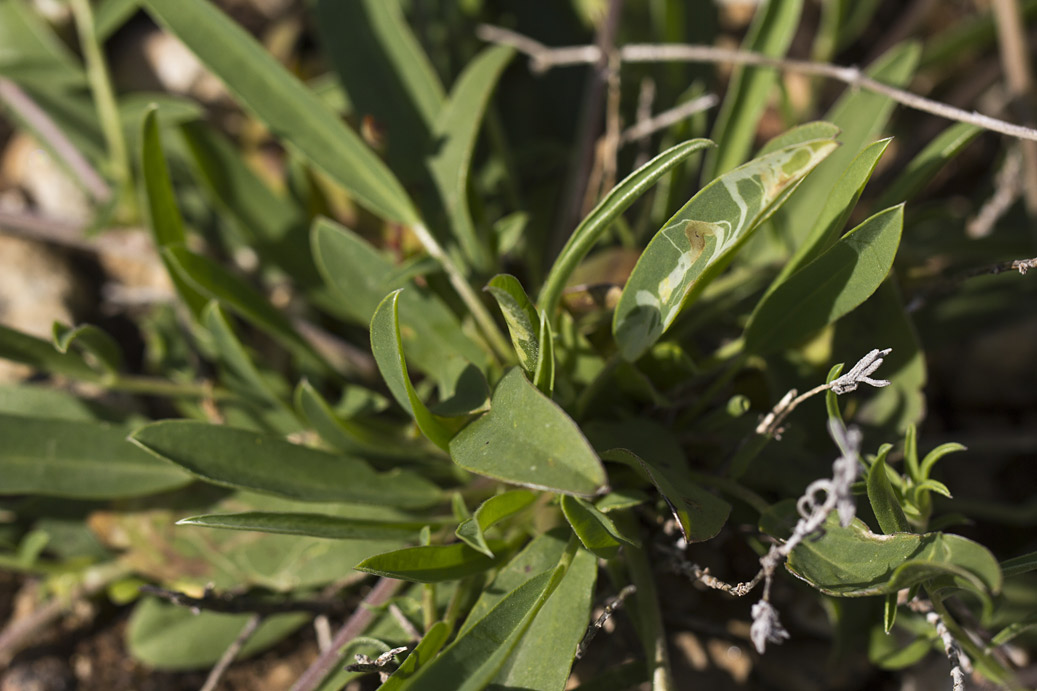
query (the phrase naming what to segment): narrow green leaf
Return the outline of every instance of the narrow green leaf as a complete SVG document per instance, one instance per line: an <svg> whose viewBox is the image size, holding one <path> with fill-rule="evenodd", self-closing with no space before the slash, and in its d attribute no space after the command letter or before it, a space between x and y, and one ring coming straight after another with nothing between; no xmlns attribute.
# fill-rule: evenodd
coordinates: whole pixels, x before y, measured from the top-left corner
<svg viewBox="0 0 1037 691"><path fill-rule="evenodd" d="M404 682L415 674L421 666L425 665L437 655L439 651L449 638L452 632L450 626L445 621L437 621L425 634L414 650L410 652L400 665L382 685L378 687L378 691L398 691Z"/></svg>
<svg viewBox="0 0 1037 691"><path fill-rule="evenodd" d="M884 598L883 630L887 635L891 632L895 623L897 614L899 593L889 593Z"/></svg>
<svg viewBox="0 0 1037 691"><path fill-rule="evenodd" d="M282 138L311 162L352 193L361 203L389 220L412 224L420 222L419 216L399 182L375 154L310 90L291 74L256 41L208 0L141 0L149 13L183 42L227 87L231 92L278 136Z"/></svg>
<svg viewBox="0 0 1037 691"><path fill-rule="evenodd" d="M30 494L81 499L109 499L142 496L179 488L189 483L192 479L177 467L152 457L126 442L126 429L99 422L33 418L4 414L0 415L0 473L3 493L13 495Z"/></svg>
<svg viewBox="0 0 1037 691"><path fill-rule="evenodd" d="M480 620L465 631L435 659L416 674L402 689L453 689L457 691L475 691L483 688L495 677L543 607L562 581L572 562L573 553L570 549L563 556L562 561L555 569L534 576L508 594Z"/></svg>
<svg viewBox="0 0 1037 691"><path fill-rule="evenodd" d="M398 305L401 289L389 294L378 307L372 319L370 328L372 352L382 375L398 404L413 417L418 427L427 438L441 448L447 451L453 433L441 417L434 415L416 393L409 377L400 330Z"/></svg>
<svg viewBox="0 0 1037 691"><path fill-rule="evenodd" d="M1037 630L1037 618L1031 617L1028 621L1016 622L1007 626L994 635L990 643L990 648L999 647L1008 643L1023 634Z"/></svg>
<svg viewBox="0 0 1037 691"><path fill-rule="evenodd" d="M323 514L309 513L244 512L233 514L219 514L201 515L180 519L176 524L246 531L305 536L341 540L412 540L428 521L388 522L346 518Z"/></svg>
<svg viewBox="0 0 1037 691"><path fill-rule="evenodd" d="M538 340L540 345L538 350L536 362L532 377L533 384L548 397L552 396L554 388L555 372L554 337L550 321L545 313L540 315L539 334Z"/></svg>
<svg viewBox="0 0 1037 691"><path fill-rule="evenodd" d="M539 298L538 305L542 313L553 319L567 281L575 269L613 222L665 174L695 153L713 145L708 139L693 139L679 144L663 152L626 177L611 190L577 226L551 268Z"/></svg>
<svg viewBox="0 0 1037 691"><path fill-rule="evenodd" d="M278 496L307 501L342 501L405 507L424 507L440 500L440 490L416 473L400 470L377 474L362 460L344 455L327 453L252 432L187 420L167 420L147 425L131 435L131 440L146 450L178 465L204 480L219 485L245 488Z"/></svg>
<svg viewBox="0 0 1037 691"><path fill-rule="evenodd" d="M497 301L509 330L520 364L527 374L532 375L537 363L539 348L539 331L540 317L535 307L529 299L517 278L508 274L498 274L487 284L486 289Z"/></svg>
<svg viewBox="0 0 1037 691"><path fill-rule="evenodd" d="M622 541L632 545L629 539L623 536L610 519L585 500L565 494L561 500L562 510L574 532L584 546L600 558L608 560L614 558L618 552Z"/></svg>
<svg viewBox="0 0 1037 691"><path fill-rule="evenodd" d="M774 68L754 67L738 67L733 72L711 136L718 146L707 154L702 177L704 181L709 181L744 162L750 151L762 116L777 80L777 72ZM785 54L798 27L803 4L802 0L768 1L759 6L742 46L746 50L778 58Z"/></svg>
<svg viewBox="0 0 1037 691"><path fill-rule="evenodd" d="M500 557L487 556L463 543L446 545L432 545L405 548L373 556L358 564L354 569L381 576L414 582L431 583L460 579L489 569L500 561ZM506 552L506 545L501 541L494 540L487 543L492 553L500 555Z"/></svg>
<svg viewBox="0 0 1037 691"><path fill-rule="evenodd" d="M884 454L880 454L868 472L866 483L869 501L883 533L888 535L901 532L910 532L910 525L889 480Z"/></svg>
<svg viewBox="0 0 1037 691"><path fill-rule="evenodd" d="M488 362L487 353L465 336L457 319L441 300L427 291L420 289L400 273L397 267L382 256L367 242L351 231L326 219L318 219L311 230L311 244L319 270L327 285L333 289L338 299L338 306L357 324L367 327L383 299L395 289L408 287L399 297L400 320L408 327L401 335L410 363L423 372L436 375L448 358L458 356L482 369Z"/></svg>
<svg viewBox="0 0 1037 691"><path fill-rule="evenodd" d="M438 149L429 159L428 166L444 204L455 237L470 263L477 271L488 272L493 268L486 238L479 237L472 219L468 202L468 182L471 159L483 117L492 92L504 69L515 53L511 48L497 46L486 49L469 62L458 78L445 105L437 117L433 133Z"/></svg>
<svg viewBox="0 0 1037 691"><path fill-rule="evenodd" d="M462 521L455 532L456 536L471 547L491 557L493 555L486 543L484 532L494 525L522 511L534 502L536 498L535 494L526 490L512 490L492 497L481 504L472 517Z"/></svg>
<svg viewBox="0 0 1037 691"><path fill-rule="evenodd" d="M43 80L65 86L84 86L87 80L81 65L72 52L58 37L26 0L6 0L0 3L0 75L27 85Z"/></svg>
<svg viewBox="0 0 1037 691"><path fill-rule="evenodd" d="M912 159L902 171L884 190L883 194L876 203L876 208L881 208L908 200L916 195L936 174L946 163L954 158L962 151L984 130L976 125L958 122L946 128Z"/></svg>
<svg viewBox="0 0 1037 691"><path fill-rule="evenodd" d="M936 463L948 454L960 451L966 451L967 449L964 445L953 442L942 444L931 451L923 458L920 464L920 476L927 479Z"/></svg>
<svg viewBox="0 0 1037 691"><path fill-rule="evenodd" d="M181 215L175 197L168 167L162 146L156 109L150 108L144 117L140 142L140 165L143 182L141 193L145 219L152 232L156 246L160 251L168 248L185 246L186 236ZM194 315L198 317L207 302L206 298L184 280L182 276L174 269L170 259L163 254L162 259L178 294Z"/></svg>
<svg viewBox="0 0 1037 691"><path fill-rule="evenodd" d="M949 575L961 577L958 587L970 587L980 594L996 594L1001 589L1002 575L998 562L985 547L959 536L944 533L875 535L857 518L846 528L840 526L838 517L834 513L828 519L820 536L804 541L792 551L786 565L791 572L825 594L843 597L853 597L890 594L907 587ZM771 535L786 537L797 519L793 501L778 503L760 518L760 528Z"/></svg>
<svg viewBox="0 0 1037 691"><path fill-rule="evenodd" d="M876 626L871 633L868 652L870 661L882 669L891 670L902 669L916 664L932 651L933 647L932 642L924 636L916 636L906 644L897 637L886 632Z"/></svg>
<svg viewBox="0 0 1037 691"><path fill-rule="evenodd" d="M772 291L794 273L811 262L832 246L838 239L878 162L893 138L887 138L872 143L861 150L846 169L827 197L825 205L810 234L798 248L792 258L786 264L767 292Z"/></svg>
<svg viewBox="0 0 1037 691"><path fill-rule="evenodd" d="M614 448L603 453L604 460L622 463L644 474L662 495L677 520L684 538L688 542L698 542L714 538L726 522L731 509L731 505L698 486L688 474L686 464L678 464L657 456L650 462L624 448Z"/></svg>
<svg viewBox="0 0 1037 691"><path fill-rule="evenodd" d="M590 496L603 491L607 478L600 461L574 421L557 405L530 383L519 368L512 368L499 382L493 394L490 411L466 427L451 440L448 450L456 464L470 471L517 485L569 494Z"/></svg>
<svg viewBox="0 0 1037 691"><path fill-rule="evenodd" d="M54 347L53 343L29 335L0 324L0 357L28 365L41 372L66 375L75 378L90 381L100 381L101 375L88 364L78 352L61 352Z"/></svg>
<svg viewBox="0 0 1037 691"><path fill-rule="evenodd" d="M764 354L789 347L854 309L876 291L888 274L899 246L903 222L903 206L897 206L874 215L849 232L831 248L780 285L757 305L744 336L746 352Z"/></svg>
<svg viewBox="0 0 1037 691"><path fill-rule="evenodd" d="M822 139L836 139L841 132L837 125L823 121L813 121L796 126L770 139L759 151L754 157L758 158L783 148L794 145Z"/></svg>
<svg viewBox="0 0 1037 691"><path fill-rule="evenodd" d="M838 126L842 131L838 139L842 147L832 154L802 186L794 198L782 209L781 214L790 235L792 246L798 247L813 230L830 194L848 166L864 147L883 131L895 104L889 97L865 90L848 87L823 119ZM906 85L915 71L920 52L918 43L904 42L887 51L865 70L869 76L888 85L902 87Z"/></svg>
<svg viewBox="0 0 1037 691"><path fill-rule="evenodd" d="M242 317L268 333L285 347L298 356L330 372L335 371L296 331L289 320L261 294L249 284L209 258L189 251L183 246L168 246L163 251L163 257L178 277L199 295L205 296L205 302L216 300L232 309Z"/></svg>
<svg viewBox="0 0 1037 691"><path fill-rule="evenodd" d="M314 7L314 25L324 49L344 87L354 113L370 117L385 134L384 147L386 158L393 170L408 184L425 175L423 155L430 149L432 128L445 102L444 89L435 70L409 25L399 0L360 0L352 3L335 0L315 0Z"/></svg>
<svg viewBox="0 0 1037 691"><path fill-rule="evenodd" d="M816 166L837 147L832 140L819 140L785 148L750 162L722 176L705 187L674 215L652 240L638 261L624 289L614 314L613 333L622 356L629 361L636 360L652 346L676 318L697 281L708 282L726 263L763 219L773 212L775 204L784 198Z"/></svg>
<svg viewBox="0 0 1037 691"><path fill-rule="evenodd" d="M571 566L557 589L550 597L489 688L528 689L565 689L579 643L586 632L597 573L597 561L592 553L581 549L575 556Z"/></svg>
<svg viewBox="0 0 1037 691"><path fill-rule="evenodd" d="M83 351L84 355L95 362L101 371L108 375L114 375L121 369L123 362L123 354L120 346L108 333L96 326L89 324L82 324L71 328L56 321L52 327L54 346L60 353L66 354L74 342Z"/></svg>
<svg viewBox="0 0 1037 691"><path fill-rule="evenodd" d="M1001 567L1006 578L1020 575L1034 571L1037 571L1037 551L1030 553L1001 562Z"/></svg>
<svg viewBox="0 0 1037 691"><path fill-rule="evenodd" d="M94 22L96 35L99 42L103 43L113 34L126 23L139 8L140 0L104 0L96 7Z"/></svg>

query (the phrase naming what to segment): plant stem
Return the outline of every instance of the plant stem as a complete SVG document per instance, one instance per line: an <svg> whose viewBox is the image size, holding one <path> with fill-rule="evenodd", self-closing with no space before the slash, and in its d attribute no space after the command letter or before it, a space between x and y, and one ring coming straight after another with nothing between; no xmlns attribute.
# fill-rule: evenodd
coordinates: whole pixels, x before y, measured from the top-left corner
<svg viewBox="0 0 1037 691"><path fill-rule="evenodd" d="M426 583L422 589L423 632L428 632L438 619L437 615L436 600L436 585L433 583Z"/></svg>
<svg viewBox="0 0 1037 691"><path fill-rule="evenodd" d="M625 548L631 582L637 589L634 596L635 606L641 621L639 631L645 651L649 671L652 691L672 691L676 688L672 675L662 620L654 578L645 550L628 547Z"/></svg>
<svg viewBox="0 0 1037 691"><path fill-rule="evenodd" d="M106 61L95 31L94 17L89 0L70 0L78 35L86 64L87 74L108 152L110 171L117 189L124 193L124 203L132 203L133 196L130 189L132 180L128 151Z"/></svg>
<svg viewBox="0 0 1037 691"><path fill-rule="evenodd" d="M231 392L205 384L193 383L179 383L152 377L122 375L117 377L110 382L104 382L103 385L110 390L144 395L174 397L208 398L223 400L234 397Z"/></svg>

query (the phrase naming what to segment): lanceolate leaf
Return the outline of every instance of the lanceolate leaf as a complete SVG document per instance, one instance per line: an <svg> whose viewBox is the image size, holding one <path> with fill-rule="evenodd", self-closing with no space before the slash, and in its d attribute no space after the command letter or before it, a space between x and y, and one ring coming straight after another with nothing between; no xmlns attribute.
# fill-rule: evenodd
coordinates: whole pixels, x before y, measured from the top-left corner
<svg viewBox="0 0 1037 691"><path fill-rule="evenodd" d="M697 280L712 276L708 271L714 267L722 267L726 255L736 250L774 209L774 204L793 188L837 146L832 140L819 140L785 148L745 164L709 184L676 213L651 241L639 260L624 289L614 315L613 332L623 358L633 361L645 353L676 318Z"/></svg>
<svg viewBox="0 0 1037 691"><path fill-rule="evenodd" d="M868 473L866 482L869 500L882 532L887 535L900 532L910 532L910 526L889 479L885 459L885 454L879 454Z"/></svg>
<svg viewBox="0 0 1037 691"><path fill-rule="evenodd" d="M412 676L421 666L426 664L435 657L452 633L449 625L443 621L438 621L428 630L415 648L385 682L379 687L377 691L398 691L404 682Z"/></svg>
<svg viewBox="0 0 1037 691"><path fill-rule="evenodd" d="M123 358L120 346L109 334L98 327L90 324L82 324L71 328L55 321L52 330L54 341L54 346L60 353L65 354L74 343L87 355L94 361L103 372L109 375L115 375L122 366Z"/></svg>
<svg viewBox="0 0 1037 691"><path fill-rule="evenodd" d="M182 487L192 479L179 468L149 455L127 442L125 429L97 422L34 418L0 414L0 491L13 495L30 494L82 499L109 499L147 495Z"/></svg>
<svg viewBox="0 0 1037 691"><path fill-rule="evenodd" d="M495 524L516 514L532 504L536 497L534 493L524 490L513 490L492 497L481 504L472 517L462 521L455 532L458 538L473 548L489 556L494 556L486 543L483 533Z"/></svg>
<svg viewBox="0 0 1037 691"><path fill-rule="evenodd" d="M833 513L825 524L823 534L804 541L792 551L786 564L790 571L826 594L849 597L890 594L912 585L951 575L960 577L959 587L970 587L980 594L996 594L1001 589L1002 575L998 562L986 548L963 537L943 533L875 535L858 518L847 528L840 527L838 516ZM786 537L797 517L792 502L781 502L760 518L761 529L772 535Z"/></svg>
<svg viewBox="0 0 1037 691"><path fill-rule="evenodd" d="M177 525L188 525L246 531L252 531L345 540L403 540L413 539L421 528L429 523L424 521L398 522L385 522L346 518L323 514L307 513L245 512L233 514L218 514L194 516L177 521Z"/></svg>
<svg viewBox="0 0 1037 691"><path fill-rule="evenodd" d="M695 153L713 145L708 139L694 139L679 144L663 152L619 182L576 228L552 266L538 301L540 311L552 319L566 283L572 273L598 240L614 221L666 173Z"/></svg>
<svg viewBox="0 0 1037 691"><path fill-rule="evenodd" d="M540 316L539 335L539 348L533 373L533 384L548 397L553 396L555 372L554 336L550 321L545 313Z"/></svg>
<svg viewBox="0 0 1037 691"><path fill-rule="evenodd" d="M181 40L235 95L280 137L349 191L363 204L390 220L411 224L420 222L419 217L402 186L385 165L315 94L290 73L257 42L208 0L141 0L149 13Z"/></svg>
<svg viewBox="0 0 1037 691"><path fill-rule="evenodd" d="M490 280L486 288L495 298L505 319L521 366L531 376L538 362L540 318L535 307L527 296L518 279L508 274L499 274Z"/></svg>
<svg viewBox="0 0 1037 691"><path fill-rule="evenodd" d="M357 570L375 574L381 576L416 582L430 583L458 579L489 569L499 561L499 557L486 556L463 543L457 543L448 545L432 545L406 548L373 556L356 565ZM504 554L505 543L495 540L488 543L491 551L496 554Z"/></svg>
<svg viewBox="0 0 1037 691"><path fill-rule="evenodd" d="M422 433L440 448L447 450L453 433L441 418L432 413L416 393L410 379L404 354L399 322L398 303L401 291L397 290L386 297L376 311L371 322L371 337L372 351L380 371L394 397L403 409L411 414Z"/></svg>
<svg viewBox="0 0 1037 691"><path fill-rule="evenodd" d="M409 471L395 470L388 473L376 473L362 460L343 455L332 454L247 431L195 421L168 420L144 426L131 436L132 441L155 455L173 462L206 481L220 485L250 489L283 497L308 501L340 501L408 507L428 506L439 500L440 492L432 483Z"/></svg>
<svg viewBox="0 0 1037 691"><path fill-rule="evenodd" d="M610 559L616 556L622 542L638 546L628 538L622 535L610 518L596 509L592 504L580 498L567 495L562 497L561 504L562 510L574 532L586 548L602 559Z"/></svg>
<svg viewBox="0 0 1037 691"><path fill-rule="evenodd" d="M513 368L499 382L493 394L490 411L459 432L450 443L449 449L452 457L458 465L473 472L523 486L585 496L594 495L604 489L607 479L600 461L574 421L558 406L533 386L518 368Z"/></svg>
<svg viewBox="0 0 1037 691"><path fill-rule="evenodd" d="M513 55L513 49L498 46L485 50L473 59L458 78L444 107L437 118L434 130L434 140L438 149L429 161L429 168L444 204L456 238L471 264L479 271L487 272L493 269L486 239L478 236L468 205L468 178L471 159L482 120L489 98L503 70Z"/></svg>
<svg viewBox="0 0 1037 691"><path fill-rule="evenodd" d="M879 213L860 224L814 261L793 275L759 303L746 329L745 346L747 352L761 354L777 351L789 346L842 317L866 300L886 278L898 249L903 222L903 206L897 206Z"/></svg>
<svg viewBox="0 0 1037 691"><path fill-rule="evenodd" d="M91 380L101 380L101 375L90 366L78 352L61 352L54 347L53 343L23 333L0 324L0 358L22 363L44 372L59 373L79 379Z"/></svg>
<svg viewBox="0 0 1037 691"><path fill-rule="evenodd" d="M911 198L924 187L947 162L955 157L971 143L983 130L975 125L959 122L948 127L928 144L885 189L876 206L881 207L902 202Z"/></svg>

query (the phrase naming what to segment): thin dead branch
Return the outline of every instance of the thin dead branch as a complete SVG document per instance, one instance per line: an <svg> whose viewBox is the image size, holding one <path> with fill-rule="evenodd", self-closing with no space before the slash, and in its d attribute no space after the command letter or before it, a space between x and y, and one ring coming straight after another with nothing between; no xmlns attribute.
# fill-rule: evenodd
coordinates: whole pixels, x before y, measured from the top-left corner
<svg viewBox="0 0 1037 691"><path fill-rule="evenodd" d="M254 614L246 623L235 639L229 646L209 674L200 691L215 691L224 674L240 653L242 649L259 627L263 618L260 614Z"/></svg>

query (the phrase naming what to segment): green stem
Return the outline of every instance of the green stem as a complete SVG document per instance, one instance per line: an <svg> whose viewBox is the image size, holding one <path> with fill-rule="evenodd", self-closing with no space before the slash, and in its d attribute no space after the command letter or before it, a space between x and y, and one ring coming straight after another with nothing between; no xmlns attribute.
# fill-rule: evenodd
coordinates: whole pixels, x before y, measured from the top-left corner
<svg viewBox="0 0 1037 691"><path fill-rule="evenodd" d="M415 224L411 229L428 252L443 268L452 286L468 308L498 360L503 364L515 359L508 340L503 335L492 316L459 269L427 229L422 224Z"/></svg>
<svg viewBox="0 0 1037 691"><path fill-rule="evenodd" d="M422 594L423 630L427 633L436 622L438 618L436 604L436 585L433 583L428 583L423 585Z"/></svg>
<svg viewBox="0 0 1037 691"><path fill-rule="evenodd" d="M113 177L117 189L123 192L129 192L132 179L127 145L125 139L107 64L95 30L94 17L89 0L70 0L81 48L85 59L87 75L109 156L110 173ZM133 200L133 194L124 194L123 200Z"/></svg>
<svg viewBox="0 0 1037 691"><path fill-rule="evenodd" d="M650 564L644 550L625 547L631 581L637 590L634 596L635 606L641 622L639 629L649 668L652 691L671 691L676 689L672 675L656 587Z"/></svg>
<svg viewBox="0 0 1037 691"><path fill-rule="evenodd" d="M204 384L192 383L179 383L157 378L138 376L127 376L123 375L102 384L110 390L146 395L172 397L211 398L218 400L234 398L231 392Z"/></svg>

